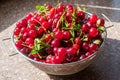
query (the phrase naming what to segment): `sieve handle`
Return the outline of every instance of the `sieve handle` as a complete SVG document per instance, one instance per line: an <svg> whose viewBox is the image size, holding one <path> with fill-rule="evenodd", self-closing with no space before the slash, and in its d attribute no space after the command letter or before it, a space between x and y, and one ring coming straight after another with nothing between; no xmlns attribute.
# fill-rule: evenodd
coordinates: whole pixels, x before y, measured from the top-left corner
<svg viewBox="0 0 120 80"><path fill-rule="evenodd" d="M2 39L1 42L2 46L1 47L3 51L7 53L8 56L13 56L19 53L16 53L14 48L13 47L11 39L12 40L11 38L4 38L6 39ZM9 44L7 47L6 43Z"/></svg>

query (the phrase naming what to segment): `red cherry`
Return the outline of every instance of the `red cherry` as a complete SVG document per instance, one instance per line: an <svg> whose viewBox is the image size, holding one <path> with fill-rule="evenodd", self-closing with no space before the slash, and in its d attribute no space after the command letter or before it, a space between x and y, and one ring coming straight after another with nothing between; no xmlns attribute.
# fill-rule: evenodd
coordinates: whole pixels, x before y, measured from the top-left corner
<svg viewBox="0 0 120 80"><path fill-rule="evenodd" d="M58 39L54 39L51 43L51 46L54 47L59 47L60 45L60 41Z"/></svg>
<svg viewBox="0 0 120 80"><path fill-rule="evenodd" d="M87 57L83 54L84 55L81 55L79 59L81 60Z"/></svg>
<svg viewBox="0 0 120 80"><path fill-rule="evenodd" d="M23 32L22 39L25 40L26 40L27 37L28 39L28 33L26 31L24 34Z"/></svg>
<svg viewBox="0 0 120 80"><path fill-rule="evenodd" d="M16 28L17 28L21 29L22 27L21 23L20 22L20 21L16 23Z"/></svg>
<svg viewBox="0 0 120 80"><path fill-rule="evenodd" d="M63 31L63 39L67 40L70 39L70 32L68 31Z"/></svg>
<svg viewBox="0 0 120 80"><path fill-rule="evenodd" d="M92 52L88 51L90 52L85 53L85 57L86 55L87 57L91 55L92 54L94 53Z"/></svg>
<svg viewBox="0 0 120 80"><path fill-rule="evenodd" d="M92 14L89 19L90 22L95 23L96 23L98 19L96 14Z"/></svg>
<svg viewBox="0 0 120 80"><path fill-rule="evenodd" d="M41 24L46 21L45 20L43 17L42 17L40 17L39 21Z"/></svg>
<svg viewBox="0 0 120 80"><path fill-rule="evenodd" d="M82 46L83 50L88 51L89 49L89 43L88 42L84 42Z"/></svg>
<svg viewBox="0 0 120 80"><path fill-rule="evenodd" d="M56 48L55 46L53 49L54 54L56 54L58 50L57 46Z"/></svg>
<svg viewBox="0 0 120 80"><path fill-rule="evenodd" d="M74 43L77 44L79 44L79 46L82 42L80 38L78 37L74 39Z"/></svg>
<svg viewBox="0 0 120 80"><path fill-rule="evenodd" d="M53 31L55 33L61 30L58 28L54 28Z"/></svg>
<svg viewBox="0 0 120 80"><path fill-rule="evenodd" d="M70 13L66 13L66 19L70 24L72 21L72 17Z"/></svg>
<svg viewBox="0 0 120 80"><path fill-rule="evenodd" d="M53 26L55 29L59 20L57 17L56 20L55 18L53 22Z"/></svg>
<svg viewBox="0 0 120 80"><path fill-rule="evenodd" d="M75 55L77 51L75 48L72 47L67 49L67 53L71 53L71 54Z"/></svg>
<svg viewBox="0 0 120 80"><path fill-rule="evenodd" d="M80 45L76 44L73 44L73 48L77 50L80 50Z"/></svg>
<svg viewBox="0 0 120 80"><path fill-rule="evenodd" d="M27 49L29 48L24 47L20 50L23 54L27 54L29 50Z"/></svg>
<svg viewBox="0 0 120 80"><path fill-rule="evenodd" d="M27 21L33 17L33 13L28 13L30 14L27 14L25 18Z"/></svg>
<svg viewBox="0 0 120 80"><path fill-rule="evenodd" d="M63 38L63 33L60 31L56 31L58 32L54 33L54 37L57 39L62 40Z"/></svg>
<svg viewBox="0 0 120 80"><path fill-rule="evenodd" d="M53 7L51 5L47 5L46 8L46 10L49 10Z"/></svg>
<svg viewBox="0 0 120 80"><path fill-rule="evenodd" d="M53 23L53 20L51 19L49 19L48 22L51 27Z"/></svg>
<svg viewBox="0 0 120 80"><path fill-rule="evenodd" d="M26 19L22 19L20 22L22 26L23 27L27 27L27 20Z"/></svg>
<svg viewBox="0 0 120 80"><path fill-rule="evenodd" d="M36 27L34 25L30 25L29 28L32 30L36 30Z"/></svg>
<svg viewBox="0 0 120 80"><path fill-rule="evenodd" d="M51 61L53 64L60 64L62 61L60 57L58 56L52 56Z"/></svg>
<svg viewBox="0 0 120 80"><path fill-rule="evenodd" d="M33 17L29 20L28 19L28 23L34 25L38 24L37 23Z"/></svg>
<svg viewBox="0 0 120 80"><path fill-rule="evenodd" d="M43 34L44 30L43 28L39 27L37 31L38 34L41 35Z"/></svg>
<svg viewBox="0 0 120 80"><path fill-rule="evenodd" d="M57 54L60 58L64 60L65 58L66 53L66 49L64 48L58 48L57 53Z"/></svg>
<svg viewBox="0 0 120 80"><path fill-rule="evenodd" d="M84 24L83 23L81 30L83 31L81 32L87 33L89 31L90 27L88 25Z"/></svg>
<svg viewBox="0 0 120 80"><path fill-rule="evenodd" d="M14 35L19 35L20 31L20 29L19 28L15 28L14 33Z"/></svg>
<svg viewBox="0 0 120 80"><path fill-rule="evenodd" d="M30 30L29 33L28 33L31 38L35 38L37 35L37 34L35 30Z"/></svg>
<svg viewBox="0 0 120 80"><path fill-rule="evenodd" d="M79 20L83 20L85 17L85 13L82 11L78 11L77 13L77 17L81 19Z"/></svg>
<svg viewBox="0 0 120 80"><path fill-rule="evenodd" d="M104 19L101 18L97 20L97 24L100 26L104 26L105 22Z"/></svg>
<svg viewBox="0 0 120 80"><path fill-rule="evenodd" d="M73 9L74 9L72 5L70 4L69 3L66 7L66 8L69 13L73 13Z"/></svg>
<svg viewBox="0 0 120 80"><path fill-rule="evenodd" d="M48 34L44 36L46 37L44 41L48 43L50 43L52 40L52 36Z"/></svg>
<svg viewBox="0 0 120 80"><path fill-rule="evenodd" d="M44 50L49 54L53 54L53 48L52 47L48 47Z"/></svg>
<svg viewBox="0 0 120 80"><path fill-rule="evenodd" d="M63 12L63 11L65 8L66 7L62 4L60 4L57 9L58 12Z"/></svg>
<svg viewBox="0 0 120 80"><path fill-rule="evenodd" d="M91 45L90 43L89 49L92 53L93 52L97 51L98 47L98 44L92 43Z"/></svg>
<svg viewBox="0 0 120 80"><path fill-rule="evenodd" d="M19 49L22 49L23 46L22 45L23 42L20 40L19 40L15 42L15 46Z"/></svg>
<svg viewBox="0 0 120 80"><path fill-rule="evenodd" d="M96 37L97 36L99 32L96 28L92 27L89 31L89 35L92 37Z"/></svg>
<svg viewBox="0 0 120 80"><path fill-rule="evenodd" d="M27 32L26 28L24 27L21 28L21 33L23 33Z"/></svg>
<svg viewBox="0 0 120 80"><path fill-rule="evenodd" d="M51 25L47 22L45 20L42 24L45 29L48 29L50 26Z"/></svg>
<svg viewBox="0 0 120 80"><path fill-rule="evenodd" d="M34 40L31 38L27 38L25 41L26 44L34 44Z"/></svg>

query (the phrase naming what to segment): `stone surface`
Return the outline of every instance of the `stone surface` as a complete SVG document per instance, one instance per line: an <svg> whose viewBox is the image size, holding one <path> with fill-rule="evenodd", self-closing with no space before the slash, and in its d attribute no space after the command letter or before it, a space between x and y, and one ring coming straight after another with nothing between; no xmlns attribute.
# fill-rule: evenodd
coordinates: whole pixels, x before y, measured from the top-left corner
<svg viewBox="0 0 120 80"><path fill-rule="evenodd" d="M108 34L104 48L101 53L93 63L88 67L84 70L78 73L71 75L64 76L60 76L50 75L45 73L37 68L19 54L12 56L8 56L8 54L7 53L11 54L12 53L16 53L10 41L6 42L6 46L7 45L5 50L3 50L3 46L1 41L0 44L0 80L120 80L120 37L120 23L118 23L120 20L119 15L120 17L120 11L118 10L112 10L104 9L88 8L88 11L96 13L100 15L100 13L103 13L107 15L113 21L114 27L110 28L107 29ZM58 2L57 0L26 0L28 1L22 0L0 0L0 42L3 38L7 38L11 36L12 31L14 28L13 26L9 26L25 15L29 12L35 10L35 5L47 3L48 4L49 3L54 5ZM76 3L90 5L97 5L101 6L114 7L119 8L120 6L120 5L118 5L120 1L118 0L94 0L90 0L87 2L83 0L64 0L64 1L63 3ZM59 0L60 3L63 0ZM105 24L108 25L109 25L109 23Z"/></svg>

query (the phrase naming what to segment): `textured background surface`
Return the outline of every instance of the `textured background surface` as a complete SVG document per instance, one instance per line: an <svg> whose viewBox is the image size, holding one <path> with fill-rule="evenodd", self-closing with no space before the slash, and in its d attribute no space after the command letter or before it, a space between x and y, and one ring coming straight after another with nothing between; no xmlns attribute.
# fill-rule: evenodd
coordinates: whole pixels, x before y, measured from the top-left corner
<svg viewBox="0 0 120 80"><path fill-rule="evenodd" d="M96 60L96 61L92 63L89 67L82 71L78 73L68 76L57 76L49 75L43 72L35 67L21 56L20 54L9 57L1 47L0 50L0 80L120 80L120 38L120 32L119 34L120 28L120 22L119 24L120 18L119 19L120 14L120 10L106 9L108 8L104 9L88 8L88 11L95 13L97 13L99 16L101 12L102 13L106 14L113 22L114 23L114 27L107 29L108 35L104 48L99 56ZM58 2L55 0L0 0L0 40L4 38L5 38L9 37L11 32L12 32L13 26L9 26L18 20L31 11L34 11L35 9L35 5L47 3L48 4L49 3L54 5ZM86 2L83 0L78 0L80 1L74 0L65 0L67 1L62 2L66 4L67 2L72 3L77 3L91 5L105 6L108 7L120 9L120 6L118 5L120 2L119 0L105 0L107 1L101 0L89 0ZM7 49L11 49L14 50L10 44L10 42L6 42L7 48ZM3 47L1 44L1 42L0 41L0 46ZM10 52L8 53L14 53L12 52L8 51ZM60 2L63 0L59 0Z"/></svg>

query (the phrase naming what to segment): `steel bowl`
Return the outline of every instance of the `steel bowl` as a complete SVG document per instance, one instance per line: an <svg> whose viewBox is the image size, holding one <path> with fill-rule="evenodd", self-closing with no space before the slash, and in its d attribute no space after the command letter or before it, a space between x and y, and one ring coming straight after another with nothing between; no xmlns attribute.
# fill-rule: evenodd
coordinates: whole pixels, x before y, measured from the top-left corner
<svg viewBox="0 0 120 80"><path fill-rule="evenodd" d="M85 59L74 62L61 64L51 64L39 62L32 59L31 59L19 51L16 47L14 43L13 35L12 33L11 40L12 38L12 43L16 51L25 58L29 61L34 65L40 69L41 70L49 74L56 75L68 75L76 73L84 69L90 65L95 59L96 57L101 51L104 45L105 40L107 36L107 33L106 28L102 35L103 39L103 41L101 45L98 50L99 51L94 52L93 54L86 58ZM86 13L89 15L90 15L90 13Z"/></svg>

